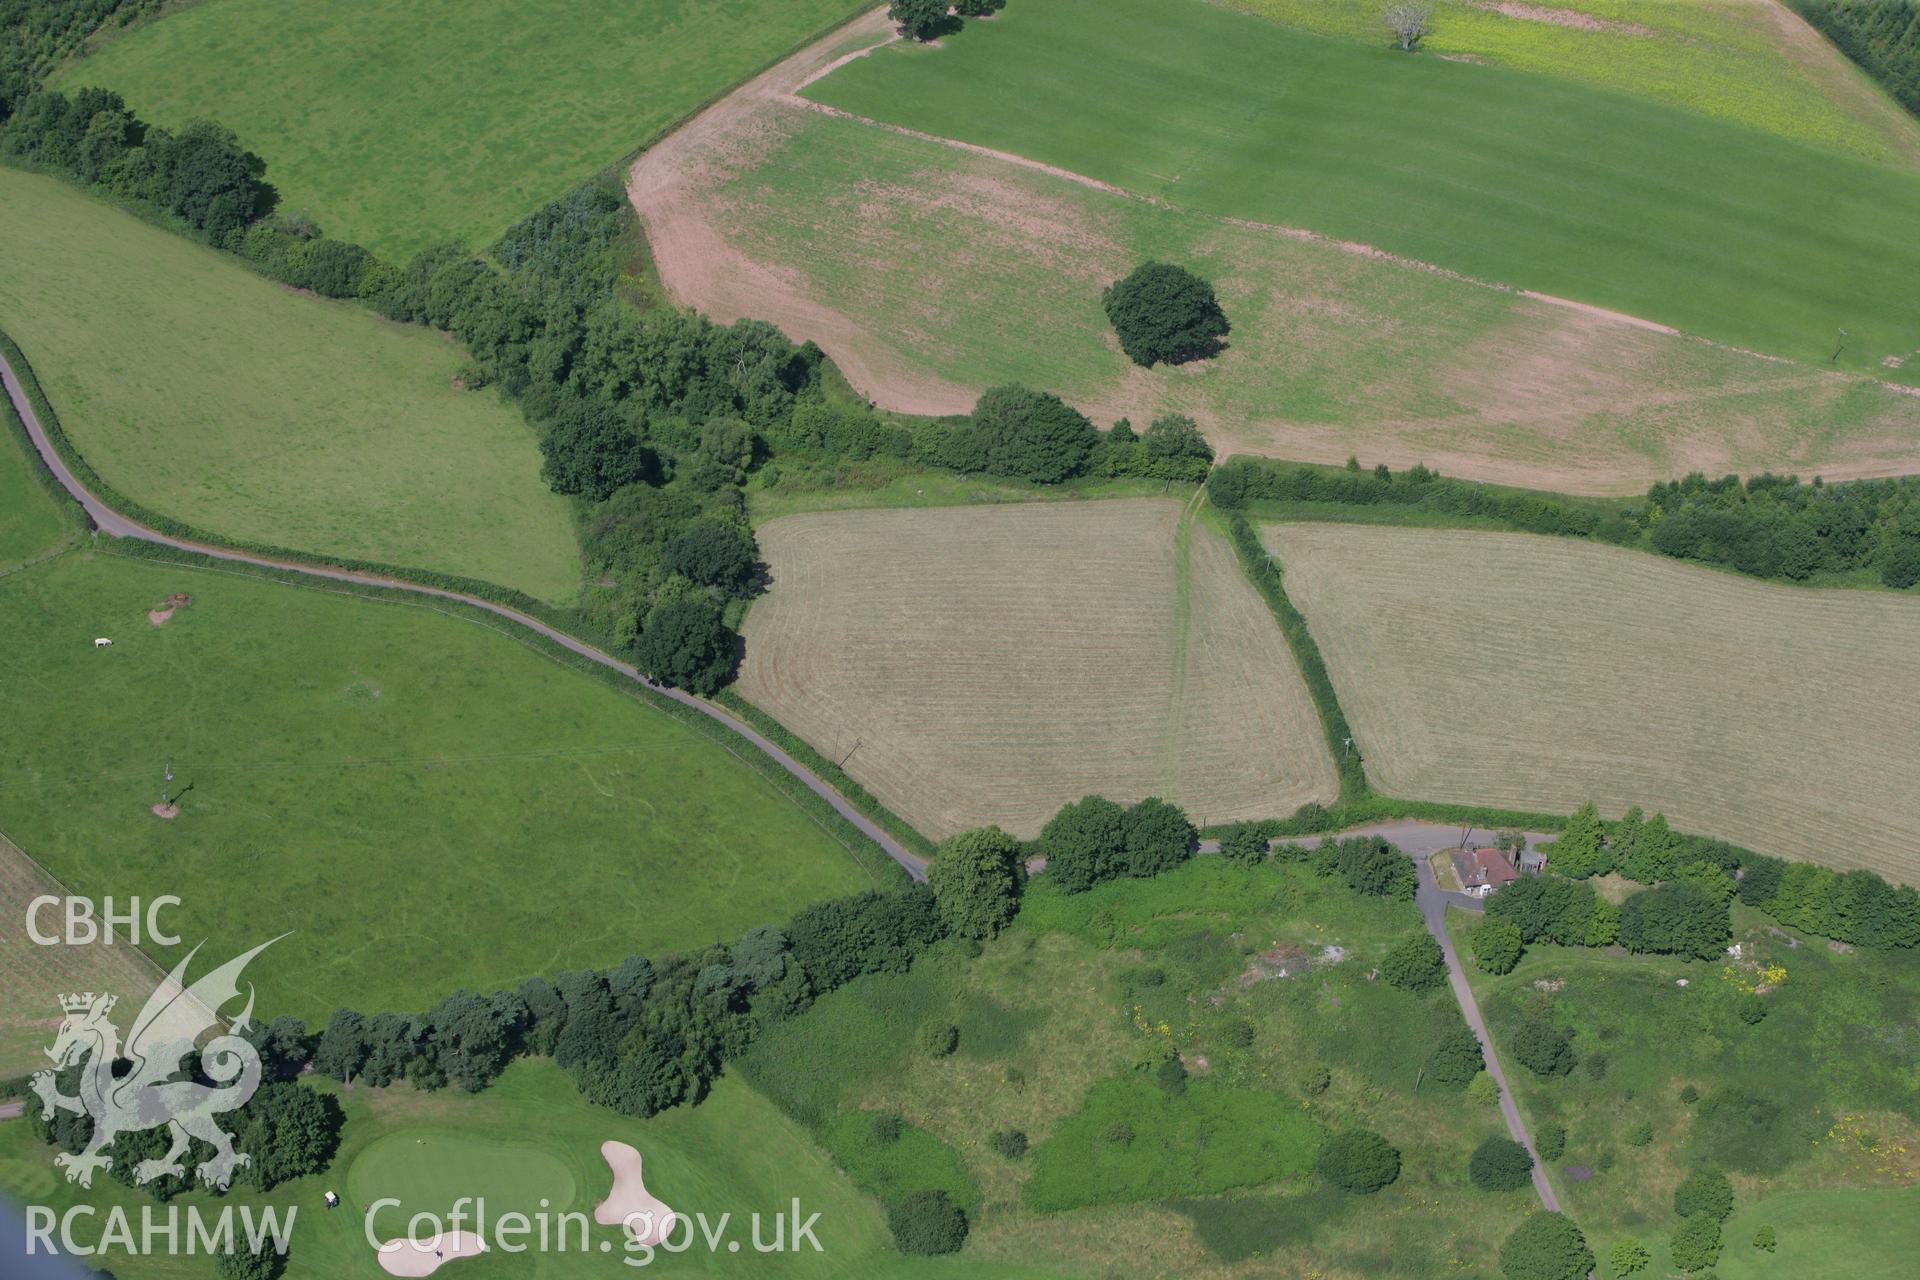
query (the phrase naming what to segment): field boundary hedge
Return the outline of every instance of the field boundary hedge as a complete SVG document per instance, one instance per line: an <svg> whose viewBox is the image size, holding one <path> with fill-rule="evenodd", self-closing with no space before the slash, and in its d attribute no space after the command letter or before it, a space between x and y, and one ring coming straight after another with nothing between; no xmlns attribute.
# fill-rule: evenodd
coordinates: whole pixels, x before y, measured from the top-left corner
<svg viewBox="0 0 1920 1280"><path fill-rule="evenodd" d="M1367 471L1351 460L1345 468L1240 455L1213 468L1205 487L1217 507L1259 518L1435 528L1493 529L1598 542L1751 578L1794 586L1903 591L1920 581L1920 476L1914 473L1826 484L1817 474L1812 483L1770 473L1712 479L1699 472L1655 485L1638 497L1598 498L1460 480L1417 466L1394 474L1384 464Z"/></svg>
<svg viewBox="0 0 1920 1280"><path fill-rule="evenodd" d="M1274 615L1314 702L1340 781L1339 799L1330 807L1307 806L1290 818L1255 822L1269 837L1330 832L1366 823L1405 818L1496 828L1517 827L1550 832L1564 828L1566 816L1390 797L1374 790L1365 775L1363 753L1345 746L1353 734L1318 647L1305 620L1285 592L1283 567L1267 552L1247 518L1235 510L1227 515L1229 534L1242 567ZM1208 828L1208 834L1217 834L1238 823Z"/></svg>
<svg viewBox="0 0 1920 1280"><path fill-rule="evenodd" d="M1735 879L1741 900L1782 923L1811 934L1885 949L1856 928L1861 903L1878 893L1882 909L1890 900L1912 903L1914 890L1898 888L1872 871L1841 872L1818 863L1777 859L1713 837L1698 837L1676 832L1677 839L1710 850L1713 861ZM1206 834L1219 837L1236 828L1253 828L1270 837L1339 830L1395 817L1477 826L1555 832L1568 828L1570 816L1398 799L1374 791L1365 776L1362 756L1342 754L1337 762L1342 780L1340 799L1331 809L1307 807L1291 818L1213 827ZM1341 752L1350 730L1322 658L1304 619L1285 594L1283 566L1268 553L1245 516L1236 511L1229 515L1231 536L1243 567L1270 606L1295 655L1333 749ZM1812 889L1802 883L1776 906L1772 895L1788 872L1817 882ZM1839 898L1852 894L1846 905L1827 908L1826 898Z"/></svg>

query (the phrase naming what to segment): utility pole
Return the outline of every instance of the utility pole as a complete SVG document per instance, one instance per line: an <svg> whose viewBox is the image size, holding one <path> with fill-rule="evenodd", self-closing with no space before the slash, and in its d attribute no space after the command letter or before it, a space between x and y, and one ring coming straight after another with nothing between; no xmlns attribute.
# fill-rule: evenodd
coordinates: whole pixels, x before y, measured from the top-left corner
<svg viewBox="0 0 1920 1280"><path fill-rule="evenodd" d="M162 806L165 807L170 804L170 785L173 778L171 771L170 760L164 765L163 776L163 783Z"/></svg>
<svg viewBox="0 0 1920 1280"><path fill-rule="evenodd" d="M863 739L856 739L855 743L838 763L842 769L846 763L862 743Z"/></svg>
<svg viewBox="0 0 1920 1280"><path fill-rule="evenodd" d="M1837 364L1838 355L1842 353L1847 332L1844 328L1839 329L1835 350L1830 357L1829 363L1832 367Z"/></svg>

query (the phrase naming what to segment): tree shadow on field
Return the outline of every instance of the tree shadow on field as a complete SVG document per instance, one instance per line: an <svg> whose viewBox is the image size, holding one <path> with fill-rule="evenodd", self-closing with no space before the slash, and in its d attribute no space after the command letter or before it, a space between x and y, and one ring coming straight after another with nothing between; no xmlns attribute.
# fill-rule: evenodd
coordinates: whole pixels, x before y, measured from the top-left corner
<svg viewBox="0 0 1920 1280"><path fill-rule="evenodd" d="M1324 1228L1351 1211L1357 1198L1325 1186L1295 1195L1246 1194L1165 1202L1167 1206L1187 1216L1204 1246L1223 1262L1238 1262L1254 1256L1269 1256L1279 1249L1307 1245Z"/></svg>

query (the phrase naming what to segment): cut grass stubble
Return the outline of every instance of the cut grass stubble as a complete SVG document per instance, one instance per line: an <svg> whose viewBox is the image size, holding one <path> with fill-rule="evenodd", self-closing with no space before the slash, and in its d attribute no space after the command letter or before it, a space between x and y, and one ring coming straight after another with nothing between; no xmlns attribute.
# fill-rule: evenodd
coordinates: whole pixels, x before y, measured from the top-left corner
<svg viewBox="0 0 1920 1280"><path fill-rule="evenodd" d="M1291 812L1304 802L1332 800L1335 780L1311 704L1282 639L1221 538L1171 500L1138 499L982 508L829 512L781 518L759 531L774 587L748 614L740 692L836 761L891 808L935 838L985 822L1031 837L1062 803L1096 792L1122 801L1160 794L1206 823ZM1188 571L1180 573L1178 536L1190 538Z"/></svg>
<svg viewBox="0 0 1920 1280"><path fill-rule="evenodd" d="M1377 788L1400 797L1563 813L1592 798L1611 816L1633 803L1666 814L1676 827L1777 855L1874 870L1909 884L1920 879L1920 733L1902 692L1920 685L1920 602L1892 595L1783 586L1667 561L1647 553L1523 534L1345 525L1281 524L1267 527L1264 540L1286 569L1288 592L1314 632Z"/></svg>

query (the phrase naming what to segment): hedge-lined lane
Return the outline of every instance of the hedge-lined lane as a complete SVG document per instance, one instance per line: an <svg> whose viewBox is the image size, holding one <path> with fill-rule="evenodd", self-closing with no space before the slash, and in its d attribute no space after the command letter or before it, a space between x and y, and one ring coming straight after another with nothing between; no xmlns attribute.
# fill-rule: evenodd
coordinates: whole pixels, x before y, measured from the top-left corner
<svg viewBox="0 0 1920 1280"><path fill-rule="evenodd" d="M637 669L548 624L502 604L462 592L417 584L403 579L258 556L166 534L140 524L104 504L77 479L52 444L11 365L0 356L0 380L43 463L99 530L117 537L138 539L215 558L344 582L400 590L461 602L518 624L588 660L593 661L713 719L760 750L827 803L848 822L887 853L915 880L925 880L926 861L906 849L829 785L769 739L723 709L682 690L652 682Z"/></svg>

